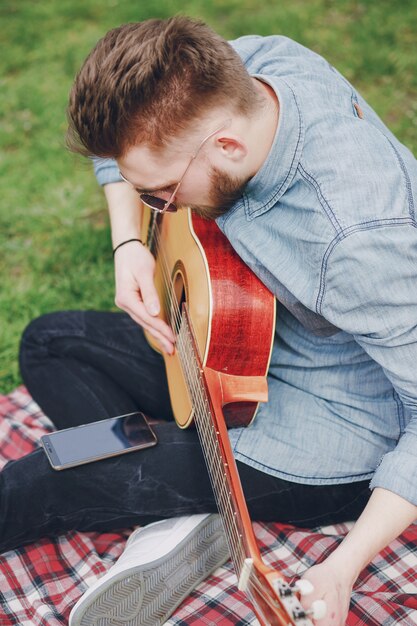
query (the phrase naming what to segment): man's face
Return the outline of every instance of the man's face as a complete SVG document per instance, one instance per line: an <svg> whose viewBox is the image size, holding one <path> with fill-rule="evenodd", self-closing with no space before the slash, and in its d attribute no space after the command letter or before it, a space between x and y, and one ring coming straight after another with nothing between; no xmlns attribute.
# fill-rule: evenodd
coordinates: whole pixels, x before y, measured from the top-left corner
<svg viewBox="0 0 417 626"><path fill-rule="evenodd" d="M184 145L180 148L173 146L161 152L156 152L147 147L134 146L117 162L124 177L135 187L137 191L152 195L167 201L175 189L178 181L182 181L174 200L176 207L187 206L205 217L213 219L226 211L240 198L247 183L248 179L235 171L231 172L227 171L228 164L227 159L220 163L211 163L218 160L218 153L213 145L205 147L190 164L192 157L192 148L184 153Z"/></svg>

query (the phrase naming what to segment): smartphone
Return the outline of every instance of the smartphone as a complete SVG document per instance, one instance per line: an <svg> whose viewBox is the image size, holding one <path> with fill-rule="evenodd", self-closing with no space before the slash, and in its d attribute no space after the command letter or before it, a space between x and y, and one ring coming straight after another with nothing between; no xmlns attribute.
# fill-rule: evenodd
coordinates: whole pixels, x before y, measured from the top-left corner
<svg viewBox="0 0 417 626"><path fill-rule="evenodd" d="M156 445L157 441L156 435L149 425L144 414L140 411L124 415L98 421L84 425L63 429L41 437L41 444L52 467L56 470L61 470L122 454L150 447Z"/></svg>

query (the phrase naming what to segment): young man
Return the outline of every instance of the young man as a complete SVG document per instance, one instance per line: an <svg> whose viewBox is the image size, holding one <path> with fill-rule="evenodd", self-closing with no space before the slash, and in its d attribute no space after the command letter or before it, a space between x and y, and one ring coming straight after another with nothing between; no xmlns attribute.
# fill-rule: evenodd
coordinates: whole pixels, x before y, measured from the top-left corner
<svg viewBox="0 0 417 626"><path fill-rule="evenodd" d="M354 88L321 57L284 37L247 36L228 43L203 24L181 17L126 25L109 32L89 55L75 82L69 108L73 149L100 157L95 168L109 203L115 261L116 303L129 314L69 313L43 317L28 328L22 343L21 368L30 391L53 420L58 400L69 380L74 382L74 393L65 399L61 423L98 417L139 407L155 417L171 417L161 359L145 345L139 326L146 328L169 354L174 350L175 336L158 315L160 306L153 282L154 259L140 240L141 201L157 209L188 206L216 221L240 256L278 298L276 341L269 370L269 399L250 428L229 432L251 513L254 518L310 525L359 518L354 528L328 559L303 576L314 584L314 591L304 602L306 607L323 597L329 610L320 625L344 625L352 586L363 567L417 517L417 386L414 366L417 358L416 294L417 240L414 200L417 190L417 163L409 151L395 138ZM159 427L160 445L132 462L125 457L107 464L105 493L100 486L98 466L57 478L47 467L37 468L32 483L52 485L47 506L67 512L58 528L101 529L178 515L215 510L195 436L168 423ZM81 622L103 590L118 602L112 577L92 591L73 613L73 624ZM179 474L171 475L179 448L169 442L184 445ZM56 493L63 484L70 494L79 494L68 504ZM32 536L51 528L39 512L39 527ZM53 383L47 390L38 381L47 372ZM131 479L143 471L148 481Z"/></svg>

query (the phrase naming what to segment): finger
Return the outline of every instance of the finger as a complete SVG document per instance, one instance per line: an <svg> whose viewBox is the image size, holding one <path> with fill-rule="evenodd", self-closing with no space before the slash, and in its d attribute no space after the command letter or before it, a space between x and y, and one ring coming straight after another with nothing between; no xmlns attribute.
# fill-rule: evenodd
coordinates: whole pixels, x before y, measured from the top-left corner
<svg viewBox="0 0 417 626"><path fill-rule="evenodd" d="M171 355L174 351L174 347L172 343L168 341L163 335L151 327L144 326L144 328L158 343L161 349L166 353Z"/></svg>
<svg viewBox="0 0 417 626"><path fill-rule="evenodd" d="M171 344L175 344L175 336L172 330L166 322L158 317L154 317L149 314L138 294L136 292L132 297L132 292L130 292L126 295L118 295L116 298L116 305L127 313L139 324L147 329L152 328L157 331Z"/></svg>
<svg viewBox="0 0 417 626"><path fill-rule="evenodd" d="M174 350L174 344L163 334L152 325L144 320L143 317L139 317L133 313L132 314L129 310L125 310L137 324L138 324L148 333L156 340L160 347L160 349L168 354L173 354ZM151 318L153 324L154 320L155 319Z"/></svg>
<svg viewBox="0 0 417 626"><path fill-rule="evenodd" d="M152 329L156 332L160 334L161 338L168 342L169 344L174 345L176 341L175 335L169 325L163 320L159 318L155 318L146 314L142 316L142 324L147 330Z"/></svg>
<svg viewBox="0 0 417 626"><path fill-rule="evenodd" d="M131 317L156 339L163 344L164 348L168 347L170 354L173 350L175 341L172 341L172 331L163 321L158 318L152 318L148 319L143 316L138 316L130 311L127 311Z"/></svg>
<svg viewBox="0 0 417 626"><path fill-rule="evenodd" d="M171 355L174 351L174 343L171 339L172 333L171 329L164 322L158 318L153 318L149 316L149 319L146 318L146 314L138 316L127 308L126 311L132 318L138 324L158 341L162 350ZM166 336L166 328L168 328L169 336ZM146 312L144 307L142 304L143 311ZM161 328L157 327L162 324Z"/></svg>
<svg viewBox="0 0 417 626"><path fill-rule="evenodd" d="M147 311L149 315L154 316L158 315L160 311L160 306L158 294L155 287L153 274L149 273L145 273L141 277L139 285L143 302Z"/></svg>

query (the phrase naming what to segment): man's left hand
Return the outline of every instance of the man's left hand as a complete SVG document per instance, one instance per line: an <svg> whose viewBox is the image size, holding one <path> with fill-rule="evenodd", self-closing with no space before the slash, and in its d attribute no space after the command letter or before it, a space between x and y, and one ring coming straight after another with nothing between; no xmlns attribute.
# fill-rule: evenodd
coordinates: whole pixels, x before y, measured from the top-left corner
<svg viewBox="0 0 417 626"><path fill-rule="evenodd" d="M312 583L314 590L309 594L302 597L301 602L304 609L311 609L315 600L324 600L326 604L326 614L324 618L313 621L316 626L345 626L348 613L351 594L354 581L346 569L324 562L310 568L302 577L303 580L307 580Z"/></svg>

